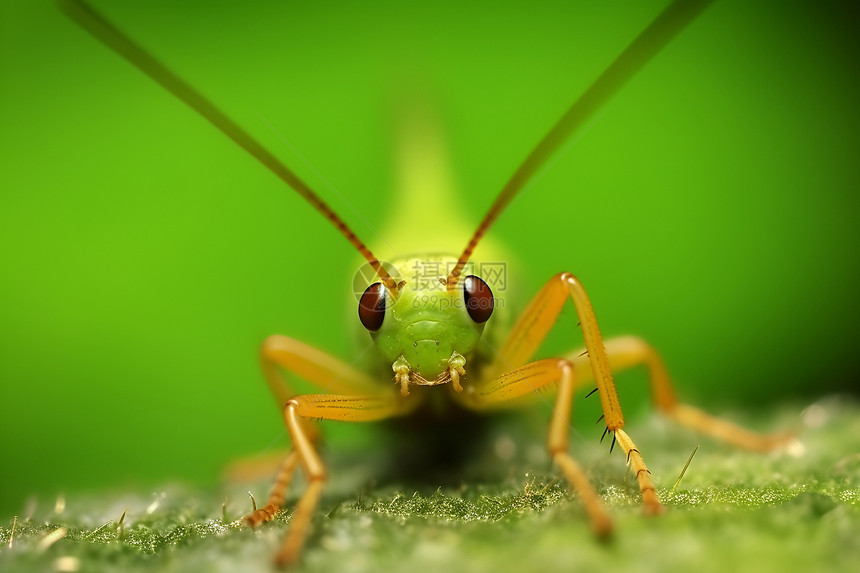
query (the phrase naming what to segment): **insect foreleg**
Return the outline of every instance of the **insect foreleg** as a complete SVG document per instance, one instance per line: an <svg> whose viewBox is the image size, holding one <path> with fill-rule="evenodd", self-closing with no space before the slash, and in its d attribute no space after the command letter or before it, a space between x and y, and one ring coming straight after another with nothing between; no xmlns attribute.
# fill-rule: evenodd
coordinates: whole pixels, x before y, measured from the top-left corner
<svg viewBox="0 0 860 573"><path fill-rule="evenodd" d="M649 513L659 513L662 508L642 456L629 436L623 431L624 421L611 371L611 366L592 305L583 286L575 276L569 273L560 273L552 278L535 297L514 326L508 338L489 367L490 377L487 381L479 381L473 390L479 394L486 391L481 387L486 384L494 385L493 378L508 370L516 369L530 359L555 323L566 301L571 298L575 306L586 347L590 370L596 382L601 401L604 418L608 430L614 433L614 438L624 450L628 461L637 475L645 509ZM563 437L566 445L568 426L551 426L551 436ZM564 407L569 414L572 395L564 403L557 401L557 407ZM566 359L567 364L574 363Z"/></svg>
<svg viewBox="0 0 860 573"><path fill-rule="evenodd" d="M588 514L596 534L604 538L611 533L612 523L599 497L583 471L569 453L568 440L573 394L577 385L575 367L571 361L563 359L546 359L527 364L477 386L461 400L471 407L478 409L504 405L514 399L531 393L549 384L558 383L558 391L548 434L547 446L553 461L578 493Z"/></svg>
<svg viewBox="0 0 860 573"><path fill-rule="evenodd" d="M658 408L677 422L717 438L751 450L769 451L789 443L793 438L788 434L762 435L751 432L727 421L711 416L696 408L678 402L663 361L649 344L637 337L621 337L603 342L593 310L584 289L575 277L565 272L552 278L532 301L516 324L488 370L489 377L470 383L462 401L475 408L487 408L509 405L514 398L525 396L550 383L559 381L558 396L550 429L548 445L555 462L578 491L591 491L579 485L585 478L567 453L568 423L574 390L596 378L607 426L622 449L638 479L646 511L657 514L662 508L648 470L636 445L623 429L623 419L611 372L641 364L649 368L653 398ZM543 341L559 315L569 295L574 301L587 349L574 351L562 359L548 359L525 364ZM600 510L588 509L596 530L600 531ZM582 499L589 505L587 493Z"/></svg>
<svg viewBox="0 0 860 573"><path fill-rule="evenodd" d="M390 389L352 366L328 354L298 340L281 335L271 335L263 343L260 350L261 364L266 380L279 408L283 408L289 399L298 394L280 372L281 368L315 385L321 390L336 393L361 395L376 394Z"/></svg>
<svg viewBox="0 0 860 573"><path fill-rule="evenodd" d="M287 401L284 410L284 421L292 442L294 450L306 476L308 486L299 500L291 520L290 527L275 560L277 565L284 566L291 564L298 558L307 535L311 518L320 498L327 475L325 467L316 449L313 437L307 433L307 422L312 419L324 419L346 421L375 421L404 414L419 400L415 399L404 401L392 392L390 397L330 395L306 395L294 397Z"/></svg>
<svg viewBox="0 0 860 573"><path fill-rule="evenodd" d="M583 286L572 273L560 273L549 280L531 302L513 327L507 339L488 368L490 378L517 368L530 360L555 323L566 301L573 300L588 353L590 367L597 384L603 408L606 425L612 431L623 427L624 421L611 372L610 365L592 306Z"/></svg>
<svg viewBox="0 0 860 573"><path fill-rule="evenodd" d="M280 372L280 367L314 384L322 390L332 390L336 392L358 394L367 393L373 384L371 379L358 370L327 354L297 340L281 335L271 335L263 343L260 350L261 365L270 390L281 410L296 393L287 380ZM255 527L273 518L281 509L299 459L295 449L291 449L288 455L283 462L271 491L266 505L245 516L244 520L250 527ZM318 428L310 420L303 423L305 434L314 442L318 436Z"/></svg>
<svg viewBox="0 0 860 573"><path fill-rule="evenodd" d="M266 506L247 516L244 520L253 527L274 517L284 504L285 494L297 465L301 465L307 477L308 487L297 504L288 533L276 558L279 565L286 565L296 560L301 551L313 512L318 502L326 476L325 468L315 449L318 433L314 419L326 419L346 421L370 421L399 415L418 403L417 399L403 401L394 391L394 385L381 384L357 369L328 354L292 338L275 334L267 338L261 346L260 357L264 374L273 396L283 410L284 418L292 443L292 449L283 463ZM292 375L298 376L325 391L332 390L340 395L310 395L298 396L287 380L280 372L282 368Z"/></svg>

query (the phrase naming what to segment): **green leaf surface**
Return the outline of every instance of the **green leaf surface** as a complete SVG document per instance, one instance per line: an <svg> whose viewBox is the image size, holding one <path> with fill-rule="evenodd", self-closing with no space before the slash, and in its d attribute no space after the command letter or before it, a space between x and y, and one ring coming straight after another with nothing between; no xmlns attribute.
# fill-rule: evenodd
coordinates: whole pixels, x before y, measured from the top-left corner
<svg viewBox="0 0 860 573"><path fill-rule="evenodd" d="M372 460L359 465L349 454L330 452L332 482L318 510L303 558L296 571L625 571L858 571L860 562L860 407L833 397L807 407L787 406L744 420L756 428L796 429L802 446L792 453L765 455L742 452L685 431L655 416L627 427L646 457L667 511L657 519L642 515L635 480L624 468L624 457L591 440L572 439L572 448L590 474L616 524L615 536L606 543L594 539L576 496L536 452L541 444L509 427L500 427L488 445L490 451L507 452L498 444L515 442L514 454L477 460L473 464L495 464L508 477L441 487L432 483L380 483L367 478L380 465ZM12 517L0 529L0 571L267 571L290 519L290 510L255 531L242 526L240 516L250 510L246 484L234 484L217 493L172 486L156 493L140 492L63 499L55 509L18 517L12 541ZM677 489L672 489L692 449L702 444ZM253 484L260 500L268 484ZM294 501L303 484L299 481L288 499ZM476 474L467 464L462 475Z"/></svg>

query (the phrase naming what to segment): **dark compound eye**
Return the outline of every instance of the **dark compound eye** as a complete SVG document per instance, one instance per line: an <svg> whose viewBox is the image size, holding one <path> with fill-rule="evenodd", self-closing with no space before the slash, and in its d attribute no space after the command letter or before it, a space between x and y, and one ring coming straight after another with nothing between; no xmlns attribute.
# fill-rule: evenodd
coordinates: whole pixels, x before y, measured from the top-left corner
<svg viewBox="0 0 860 573"><path fill-rule="evenodd" d="M358 311L359 317L364 327L370 331L377 331L382 325L385 315L385 286L381 283L374 283L365 290L360 299Z"/></svg>
<svg viewBox="0 0 860 573"><path fill-rule="evenodd" d="M494 300L492 292L488 285L480 278L473 275L469 275L463 280L464 297L467 310L472 320L479 324L486 322L492 314L494 307Z"/></svg>

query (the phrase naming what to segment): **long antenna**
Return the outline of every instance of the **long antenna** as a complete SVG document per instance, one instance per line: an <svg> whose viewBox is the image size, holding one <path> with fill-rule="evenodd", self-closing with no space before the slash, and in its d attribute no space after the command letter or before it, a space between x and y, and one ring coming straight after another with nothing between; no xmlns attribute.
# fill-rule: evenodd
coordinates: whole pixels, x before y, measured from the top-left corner
<svg viewBox="0 0 860 573"><path fill-rule="evenodd" d="M680 32L687 27L712 0L678 0L669 5L609 66L567 111L529 154L500 192L446 280L447 289L451 290L456 286L462 271L480 240L510 202L523 188L534 175L574 132L578 129L634 75Z"/></svg>
<svg viewBox="0 0 860 573"><path fill-rule="evenodd" d="M337 214L302 180L237 124L194 88L162 64L118 29L88 4L82 0L59 0L60 6L72 20L197 112L255 158L274 174L292 188L335 226L338 230L366 259L391 293L396 295L398 288L396 283L369 249Z"/></svg>

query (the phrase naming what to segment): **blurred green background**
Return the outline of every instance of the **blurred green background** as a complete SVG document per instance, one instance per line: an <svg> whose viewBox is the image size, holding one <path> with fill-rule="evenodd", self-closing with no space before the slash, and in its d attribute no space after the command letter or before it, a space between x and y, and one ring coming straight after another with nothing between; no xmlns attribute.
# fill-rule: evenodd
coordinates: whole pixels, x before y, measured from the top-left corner
<svg viewBox="0 0 860 573"><path fill-rule="evenodd" d="M357 258L347 243L297 196L172 96L67 20L52 2L6 1L0 4L0 404L0 515L20 512L30 494L49 505L57 493L174 480L214 484L228 461L267 450L282 433L280 419L258 371L256 349L267 334L287 333L351 361L355 310L347 305ZM856 344L860 194L858 10L843 3L749 2L718 1L614 99L584 136L502 216L490 235L509 246L523 293L532 294L555 272L573 270L588 287L605 335L642 334L662 351L685 399L711 408L753 411L771 402L806 401L829 391L857 391ZM287 138L375 229L385 227L396 193L391 111L419 89L437 107L460 197L455 204L426 201L442 218L455 209L475 225L514 168L565 109L666 3L651 0L614 3L530 2L527 8L493 4L434 3L432 7L334 3L286 6L278 2L144 2L102 7L112 20L215 101L299 173L368 241L375 233L279 140L261 117ZM629 418L649 411L641 372L618 376ZM557 352L580 343L570 310L542 352ZM576 423L595 439L591 410ZM433 228L424 231L433 250Z"/></svg>

